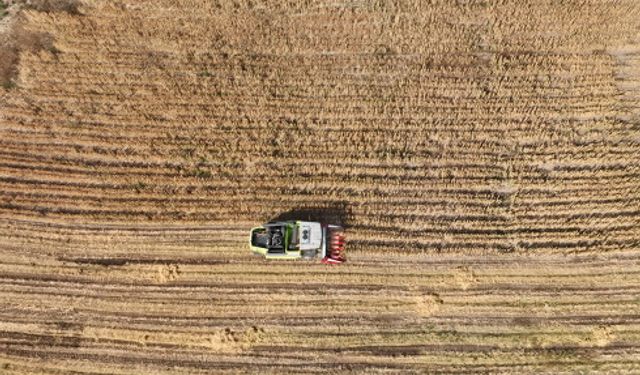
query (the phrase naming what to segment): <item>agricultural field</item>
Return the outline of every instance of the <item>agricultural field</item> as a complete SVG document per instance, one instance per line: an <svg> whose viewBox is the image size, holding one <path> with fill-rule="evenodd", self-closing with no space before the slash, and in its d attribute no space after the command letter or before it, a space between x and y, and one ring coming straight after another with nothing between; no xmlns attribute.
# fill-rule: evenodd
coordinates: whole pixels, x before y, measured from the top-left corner
<svg viewBox="0 0 640 375"><path fill-rule="evenodd" d="M274 0L167 0L3 1L0 10L0 374L419 373L640 373L640 3L636 0L567 0L559 1L457 0L284 1ZM247 241L250 227L284 215L335 221L346 226L348 263L334 267L310 261L268 262L249 253Z"/></svg>

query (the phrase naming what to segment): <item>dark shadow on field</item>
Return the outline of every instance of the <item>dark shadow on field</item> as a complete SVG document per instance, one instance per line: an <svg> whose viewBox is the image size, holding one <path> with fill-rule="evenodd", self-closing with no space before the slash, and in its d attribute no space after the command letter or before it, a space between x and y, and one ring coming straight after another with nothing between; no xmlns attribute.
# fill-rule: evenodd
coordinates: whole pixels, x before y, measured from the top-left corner
<svg viewBox="0 0 640 375"><path fill-rule="evenodd" d="M346 229L350 227L350 221L351 215L349 207L346 203L338 203L327 206L295 209L289 210L271 218L269 222L280 221L295 220L320 222L322 223L340 225Z"/></svg>

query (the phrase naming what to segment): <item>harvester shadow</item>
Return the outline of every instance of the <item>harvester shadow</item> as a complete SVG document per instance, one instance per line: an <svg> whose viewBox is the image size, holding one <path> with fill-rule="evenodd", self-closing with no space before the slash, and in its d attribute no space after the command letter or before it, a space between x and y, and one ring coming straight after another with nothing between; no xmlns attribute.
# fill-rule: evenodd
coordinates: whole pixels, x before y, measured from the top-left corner
<svg viewBox="0 0 640 375"><path fill-rule="evenodd" d="M346 229L350 227L349 223L351 215L346 204L337 204L332 206L294 209L284 212L270 219L270 222L294 220L320 222L322 223L339 225Z"/></svg>

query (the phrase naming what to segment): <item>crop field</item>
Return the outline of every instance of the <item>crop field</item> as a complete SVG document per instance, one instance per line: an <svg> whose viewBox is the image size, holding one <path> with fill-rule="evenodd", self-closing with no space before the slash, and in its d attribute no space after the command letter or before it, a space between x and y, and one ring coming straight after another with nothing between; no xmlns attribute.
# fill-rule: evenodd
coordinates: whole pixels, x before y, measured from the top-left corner
<svg viewBox="0 0 640 375"><path fill-rule="evenodd" d="M0 16L0 374L16 374L403 373L640 373L640 3L636 0L475 0L282 1L278 0L166 0L4 1ZM249 228L282 216L337 222L346 226L348 263L330 267L317 261L268 261L251 255L247 245Z"/></svg>

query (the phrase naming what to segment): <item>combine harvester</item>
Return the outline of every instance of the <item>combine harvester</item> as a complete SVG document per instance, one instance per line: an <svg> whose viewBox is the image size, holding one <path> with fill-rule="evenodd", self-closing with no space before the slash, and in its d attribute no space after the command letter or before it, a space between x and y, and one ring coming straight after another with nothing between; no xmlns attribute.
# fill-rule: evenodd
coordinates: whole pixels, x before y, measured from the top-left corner
<svg viewBox="0 0 640 375"><path fill-rule="evenodd" d="M282 221L280 222L271 222L258 227L252 228L250 238L250 247L255 254L262 255L267 259L312 259L320 255L324 264L337 264L345 262L346 258L344 254L345 240L344 230L342 226L303 221Z"/></svg>

